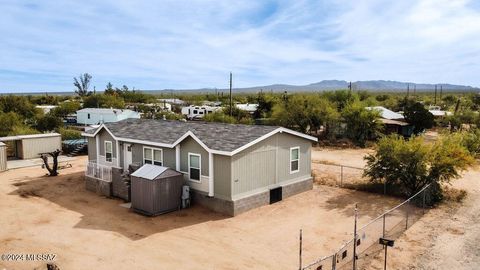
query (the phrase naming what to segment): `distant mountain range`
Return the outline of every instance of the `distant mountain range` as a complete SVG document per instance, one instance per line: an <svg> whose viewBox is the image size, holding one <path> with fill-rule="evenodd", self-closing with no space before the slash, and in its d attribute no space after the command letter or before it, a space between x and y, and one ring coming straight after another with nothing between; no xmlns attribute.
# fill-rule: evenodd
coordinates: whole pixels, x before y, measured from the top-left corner
<svg viewBox="0 0 480 270"><path fill-rule="evenodd" d="M272 85L248 87L244 88L234 88L233 93L249 93L262 91L267 92L281 92L285 91L290 92L304 92L323 91L344 89L348 89L349 86L349 82L342 80L323 80L319 82L305 85L272 84ZM421 84L409 82L390 81L382 80L371 80L367 81L360 81L352 82L352 90L364 90L376 92L406 92L408 87L412 91L424 92L429 91L434 91L435 88L435 84ZM177 93L203 93L226 92L230 90L226 89L203 88L197 89L174 89L152 90L137 90L144 92L153 94L168 93L174 91ZM438 90L442 89L446 92L467 92L480 91L480 88L464 85L442 84L436 84ZM69 92L49 92L49 94L60 95L66 95L73 94L73 90ZM43 94L46 92L38 92L34 93L14 93L20 95L36 95Z"/></svg>
<svg viewBox="0 0 480 270"><path fill-rule="evenodd" d="M241 92L246 93L263 91L268 92L281 92L285 91L292 92L302 92L323 91L343 89L348 89L350 83L343 80L324 80L319 82L306 85L275 84L263 86L258 86L243 88L234 88L233 91L237 93ZM415 90L421 92L430 91L434 91L435 87L435 84L420 84L409 82L390 81L382 80L371 80L369 81L360 81L352 82L352 90L364 90L380 92L384 91L388 92L405 91L409 88L412 92ZM462 85L444 84L436 84L438 90L439 92L442 87L443 91L458 92L464 92L479 91L480 89L475 87ZM148 91L163 93L172 91L189 92L213 92L217 91L222 92L229 91L227 89L200 88L202 89L178 89L152 90Z"/></svg>

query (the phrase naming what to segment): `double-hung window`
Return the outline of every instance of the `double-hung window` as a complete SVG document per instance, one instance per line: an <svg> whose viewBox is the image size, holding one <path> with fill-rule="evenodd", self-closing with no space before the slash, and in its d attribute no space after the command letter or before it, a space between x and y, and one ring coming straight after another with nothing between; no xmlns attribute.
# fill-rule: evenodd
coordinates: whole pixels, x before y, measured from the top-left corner
<svg viewBox="0 0 480 270"><path fill-rule="evenodd" d="M200 181L201 169L201 156L198 154L189 153L188 155L188 159L189 175L190 180L196 181Z"/></svg>
<svg viewBox="0 0 480 270"><path fill-rule="evenodd" d="M105 161L108 162L112 162L113 160L113 146L111 141L105 141Z"/></svg>
<svg viewBox="0 0 480 270"><path fill-rule="evenodd" d="M299 172L299 163L300 159L299 152L299 147L293 147L291 148L290 149L290 173L294 173Z"/></svg>
<svg viewBox="0 0 480 270"><path fill-rule="evenodd" d="M146 164L151 164L161 166L163 165L163 159L162 150L153 148L144 147L143 150L143 163Z"/></svg>

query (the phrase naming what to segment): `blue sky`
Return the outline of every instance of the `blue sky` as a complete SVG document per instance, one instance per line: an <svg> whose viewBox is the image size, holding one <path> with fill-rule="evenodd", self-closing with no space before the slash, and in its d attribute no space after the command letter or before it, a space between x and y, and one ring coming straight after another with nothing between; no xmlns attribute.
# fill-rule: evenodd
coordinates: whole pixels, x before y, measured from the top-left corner
<svg viewBox="0 0 480 270"><path fill-rule="evenodd" d="M73 90L73 77L85 72L92 74L95 87L102 90L110 80L115 86L126 85L140 89L228 87L228 72L234 72L234 87L244 87L277 83L306 84L328 79L362 80L379 79L434 83L450 83L480 86L480 5L478 0L412 0L392 1L369 0L349 1L345 0L245 1L172 0L160 1L125 1L121 0L95 1L30 1L0 0L0 92L67 91Z"/></svg>

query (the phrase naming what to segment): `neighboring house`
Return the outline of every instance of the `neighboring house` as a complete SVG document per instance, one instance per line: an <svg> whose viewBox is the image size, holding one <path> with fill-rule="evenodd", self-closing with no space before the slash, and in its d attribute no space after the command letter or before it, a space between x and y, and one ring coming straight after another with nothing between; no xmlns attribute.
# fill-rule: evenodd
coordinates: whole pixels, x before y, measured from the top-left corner
<svg viewBox="0 0 480 270"><path fill-rule="evenodd" d="M6 145L6 151L8 159L30 159L39 157L41 153L53 152L58 149L62 150L61 143L61 135L57 133L49 133L47 134L19 135L16 136L0 137L0 141Z"/></svg>
<svg viewBox="0 0 480 270"><path fill-rule="evenodd" d="M125 109L115 109L93 108L85 108L77 111L77 124L88 125L94 125L104 123L117 122L126 119L132 118L137 119L141 117L140 113L131 110Z"/></svg>
<svg viewBox="0 0 480 270"><path fill-rule="evenodd" d="M251 114L252 114L257 110L258 106L258 104L250 104L246 103L248 104L235 104L235 106L239 109L247 112Z"/></svg>
<svg viewBox="0 0 480 270"><path fill-rule="evenodd" d="M180 99L171 98L169 99L158 99L156 100L160 102L161 103L165 103L163 102L173 105L179 105L181 106L186 104L186 102Z"/></svg>
<svg viewBox="0 0 480 270"><path fill-rule="evenodd" d="M222 109L221 107L203 106L198 106L190 105L192 106L183 107L181 110L182 115L186 116L186 118L191 120L196 119L200 119L204 117L206 115Z"/></svg>
<svg viewBox="0 0 480 270"><path fill-rule="evenodd" d="M37 105L36 108L41 109L44 113L45 114L49 113L52 110L58 107L59 106L53 105Z"/></svg>
<svg viewBox="0 0 480 270"><path fill-rule="evenodd" d="M366 107L366 109L379 111L380 115L380 121L382 121L384 128L383 132L386 134L390 134L395 133L401 135L405 137L410 137L413 133L414 127L405 121L404 117L401 113L394 112L384 107L380 106L376 106L374 107Z"/></svg>
<svg viewBox="0 0 480 270"><path fill-rule="evenodd" d="M441 110L441 107L439 106L429 106L428 111L436 118L444 118L442 117L453 115L453 113L448 111Z"/></svg>
<svg viewBox="0 0 480 270"><path fill-rule="evenodd" d="M101 190L116 196L118 183L124 183L122 176L129 167L139 167L145 164L151 164L168 167L183 173L185 181L191 188L193 201L216 211L231 215L235 215L253 208L275 202L297 193L312 189L311 162L311 147L316 138L281 127L271 126L241 125L214 123L174 121L143 119L129 119L120 122L103 124L98 128L82 134L88 138L89 160L86 173L87 188L91 190Z"/></svg>

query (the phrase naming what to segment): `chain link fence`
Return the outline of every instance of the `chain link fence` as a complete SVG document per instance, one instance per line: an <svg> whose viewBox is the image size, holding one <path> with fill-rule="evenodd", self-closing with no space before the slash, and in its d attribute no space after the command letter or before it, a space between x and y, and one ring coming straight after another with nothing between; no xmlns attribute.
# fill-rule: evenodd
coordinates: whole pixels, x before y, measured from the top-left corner
<svg viewBox="0 0 480 270"><path fill-rule="evenodd" d="M418 220L425 212L432 199L431 194L432 188L428 185L411 197L400 204L384 213L358 229L355 237L344 243L337 251L330 255L319 259L305 266L300 266L300 269L307 270L334 270L353 269L353 259L356 258L356 266L360 267L368 262L368 258L371 258L385 247L379 244L379 238L385 238L395 240Z"/></svg>
<svg viewBox="0 0 480 270"><path fill-rule="evenodd" d="M369 181L363 177L363 168L351 166L334 164L325 163L317 162L312 162L312 172L316 182L320 184L339 187L343 187L354 186L360 184L366 183Z"/></svg>

